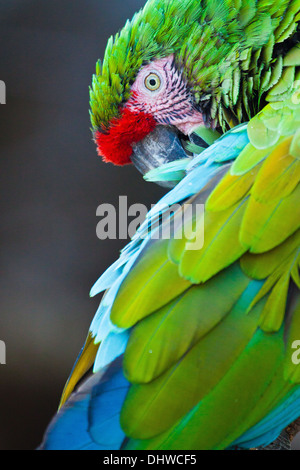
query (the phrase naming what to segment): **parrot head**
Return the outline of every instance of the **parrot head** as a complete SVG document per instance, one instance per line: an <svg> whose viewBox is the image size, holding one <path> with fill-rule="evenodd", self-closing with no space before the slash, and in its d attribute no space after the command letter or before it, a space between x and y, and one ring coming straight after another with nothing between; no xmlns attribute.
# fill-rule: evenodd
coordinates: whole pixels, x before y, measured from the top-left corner
<svg viewBox="0 0 300 470"><path fill-rule="evenodd" d="M187 157L181 142L200 126L226 130L230 127L228 115L235 116L235 125L245 119L245 110L249 109L239 97L241 93L241 56L247 61L247 50L253 51L269 40L269 33L254 34L255 24L249 23L252 33L248 35L242 29L239 16L234 17L233 10L224 2L202 2L191 0L187 1L149 0L143 9L134 16L117 35L108 41L103 62L98 61L90 93L91 118L93 134L98 153L104 161L119 165L133 163L142 173L168 162Z"/></svg>
<svg viewBox="0 0 300 470"><path fill-rule="evenodd" d="M171 126L187 136L194 128L204 123L203 116L200 110L197 106L193 95L188 84L184 79L181 71L177 68L173 54L164 58L151 61L140 69L130 89L130 98L120 106L119 115L111 120L108 129L101 131L97 130L95 134L95 140L97 144L98 152L104 160L119 165L131 163L138 142L142 141L159 126L167 126L168 130L164 134L166 138L171 132ZM158 136L157 130L154 135ZM160 138L164 135L160 133Z"/></svg>

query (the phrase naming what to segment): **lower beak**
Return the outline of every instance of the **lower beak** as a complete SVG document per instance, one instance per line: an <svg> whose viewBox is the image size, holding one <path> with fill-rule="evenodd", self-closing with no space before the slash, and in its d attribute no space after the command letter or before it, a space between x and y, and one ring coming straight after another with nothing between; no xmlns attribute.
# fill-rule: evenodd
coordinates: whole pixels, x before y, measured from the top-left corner
<svg viewBox="0 0 300 470"><path fill-rule="evenodd" d="M176 160L188 158L185 152L175 129L171 127L163 126L157 126L146 138L132 146L133 152L131 159L136 168L144 175L153 169ZM162 183L161 186L168 186L168 183Z"/></svg>

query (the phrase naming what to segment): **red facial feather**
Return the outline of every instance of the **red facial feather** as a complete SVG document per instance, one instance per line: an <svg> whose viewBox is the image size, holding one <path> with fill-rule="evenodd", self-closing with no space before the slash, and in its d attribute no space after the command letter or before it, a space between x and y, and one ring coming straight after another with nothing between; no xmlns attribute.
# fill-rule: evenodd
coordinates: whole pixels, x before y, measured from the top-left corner
<svg viewBox="0 0 300 470"><path fill-rule="evenodd" d="M111 126L108 132L104 132L96 131L94 135L94 139L97 145L97 152L102 157L104 162L111 162L117 165L131 164L130 156L132 155L132 144L144 139L156 126L156 122L152 115L141 112L133 112L125 108L122 112L121 117L112 121Z"/></svg>

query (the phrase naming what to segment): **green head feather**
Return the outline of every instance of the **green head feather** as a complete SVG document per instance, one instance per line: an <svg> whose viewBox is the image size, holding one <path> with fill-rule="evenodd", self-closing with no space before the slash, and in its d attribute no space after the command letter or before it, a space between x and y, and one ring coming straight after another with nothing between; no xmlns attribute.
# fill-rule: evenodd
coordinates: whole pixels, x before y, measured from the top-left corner
<svg viewBox="0 0 300 470"><path fill-rule="evenodd" d="M107 126L112 119L118 115L120 105L129 98L131 85L142 65L156 58L164 57L176 51L182 43L182 36L186 36L191 22L194 22L199 12L199 2L190 1L186 2L175 1L171 2L164 0L149 0L142 10L135 14L132 20L127 22L123 29L108 41L103 62L98 61L96 67L96 73L93 77L92 86L90 91L91 121L94 128Z"/></svg>
<svg viewBox="0 0 300 470"><path fill-rule="evenodd" d="M133 19L127 22L124 28L108 41L103 61L98 61L90 92L91 121L93 129L108 128L112 119L118 117L120 107L130 96L130 88L139 70L145 63L174 53L177 66L181 69L193 92L196 100L209 114L209 118L225 129L251 117L258 111L262 95L266 96L279 81L285 69L289 68L289 82L285 88L285 92L291 88L300 63L300 51L291 40L297 33L299 14L299 1L273 0L148 0L144 8L134 15ZM285 63L284 58L290 51L291 59Z"/></svg>

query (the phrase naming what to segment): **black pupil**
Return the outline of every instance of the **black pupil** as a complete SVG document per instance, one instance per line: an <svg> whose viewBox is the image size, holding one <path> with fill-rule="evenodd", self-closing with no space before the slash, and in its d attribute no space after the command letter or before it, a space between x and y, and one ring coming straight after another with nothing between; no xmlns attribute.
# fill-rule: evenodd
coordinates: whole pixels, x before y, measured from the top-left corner
<svg viewBox="0 0 300 470"><path fill-rule="evenodd" d="M149 84L150 82L150 86L155 87L156 85L156 81L153 77L151 80L150 78Z"/></svg>

